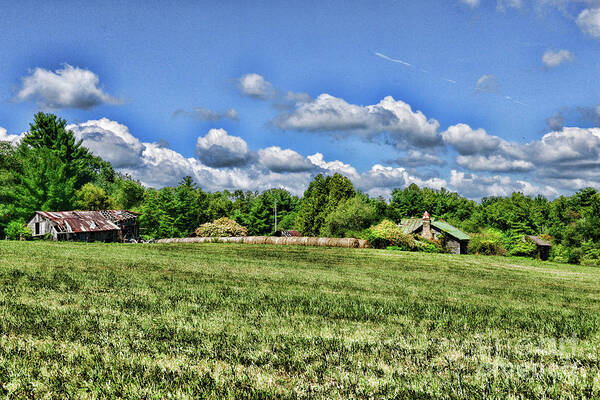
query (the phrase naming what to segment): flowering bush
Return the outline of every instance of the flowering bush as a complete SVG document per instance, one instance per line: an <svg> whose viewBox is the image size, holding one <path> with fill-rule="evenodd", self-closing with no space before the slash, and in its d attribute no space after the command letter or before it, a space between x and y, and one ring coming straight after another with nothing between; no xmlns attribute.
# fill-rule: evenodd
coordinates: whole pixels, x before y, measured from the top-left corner
<svg viewBox="0 0 600 400"><path fill-rule="evenodd" d="M507 252L503 246L503 237L502 232L490 228L476 234L472 234L468 246L468 254L491 255L506 255Z"/></svg>
<svg viewBox="0 0 600 400"><path fill-rule="evenodd" d="M370 246L374 248L386 248L390 246L395 246L398 250L413 251L416 245L414 238L410 235L405 234L399 226L390 220L385 220L375 226L373 226L369 229L368 238Z"/></svg>
<svg viewBox="0 0 600 400"><path fill-rule="evenodd" d="M195 235L199 237L232 237L247 236L247 229L233 220L225 217L216 220L211 223L206 223L202 225L195 230Z"/></svg>

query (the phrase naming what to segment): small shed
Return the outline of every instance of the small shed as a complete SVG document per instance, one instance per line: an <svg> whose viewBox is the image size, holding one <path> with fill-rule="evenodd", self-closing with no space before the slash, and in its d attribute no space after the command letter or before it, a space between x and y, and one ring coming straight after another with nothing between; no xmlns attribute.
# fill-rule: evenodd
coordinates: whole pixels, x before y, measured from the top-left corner
<svg viewBox="0 0 600 400"><path fill-rule="evenodd" d="M536 244L537 248L537 256L539 259L544 261L548 259L552 245L538 236L530 235L525 235L522 240L525 241L528 239L532 241Z"/></svg>
<svg viewBox="0 0 600 400"><path fill-rule="evenodd" d="M452 253L457 254L467 254L467 248L470 237L459 229L443 221L432 220L427 212L425 212L422 219L414 218L402 219L400 226L405 234L416 234L426 239L439 241L444 238L446 249Z"/></svg>

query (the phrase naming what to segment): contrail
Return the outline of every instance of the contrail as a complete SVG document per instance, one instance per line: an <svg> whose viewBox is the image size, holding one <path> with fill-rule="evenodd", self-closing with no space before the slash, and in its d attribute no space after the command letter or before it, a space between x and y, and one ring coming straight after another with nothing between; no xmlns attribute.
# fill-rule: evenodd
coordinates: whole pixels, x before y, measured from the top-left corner
<svg viewBox="0 0 600 400"><path fill-rule="evenodd" d="M422 68L418 68L411 64L405 61L399 59L395 59L385 55L379 52L374 52L375 55L386 60L396 63L399 63L408 67L415 68L422 72L426 74L430 73L431 72ZM454 84L458 83L454 80L445 78L437 77L440 79L450 83Z"/></svg>
<svg viewBox="0 0 600 400"><path fill-rule="evenodd" d="M373 53L377 56L392 62L398 63L402 64L406 66L413 67L413 65L404 61L398 59L394 59L383 54L378 52Z"/></svg>

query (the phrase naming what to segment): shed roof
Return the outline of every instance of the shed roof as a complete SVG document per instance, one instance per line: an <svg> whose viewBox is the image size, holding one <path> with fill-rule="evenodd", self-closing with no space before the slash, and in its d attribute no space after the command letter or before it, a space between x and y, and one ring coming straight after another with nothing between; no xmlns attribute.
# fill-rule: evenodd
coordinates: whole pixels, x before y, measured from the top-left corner
<svg viewBox="0 0 600 400"><path fill-rule="evenodd" d="M459 240L469 240L470 238L468 235L461 231L457 228L445 222L441 221L437 221L433 220L435 221L431 221L431 225L441 231L450 235ZM410 234L414 233L421 228L423 224L423 220L418 218L410 218L408 219L403 219L400 226L402 230L405 234Z"/></svg>
<svg viewBox="0 0 600 400"><path fill-rule="evenodd" d="M445 222L441 221L433 221L432 220L431 225L448 234L460 240L469 240L470 238L468 235L461 231L457 228Z"/></svg>
<svg viewBox="0 0 600 400"><path fill-rule="evenodd" d="M528 235L525 236L529 238L535 243L539 246L549 247L553 246L548 242L542 239L538 236Z"/></svg>
<svg viewBox="0 0 600 400"><path fill-rule="evenodd" d="M422 219L414 218L409 218L407 219L403 219L402 218L400 227L405 234L411 234L418 230L422 226L423 222Z"/></svg>
<svg viewBox="0 0 600 400"><path fill-rule="evenodd" d="M101 211L64 211L60 212L40 211L36 211L37 214L57 224L58 230L62 232L99 232L104 231L121 230L117 223L118 222L133 218L137 218L139 214L124 210L103 210Z"/></svg>

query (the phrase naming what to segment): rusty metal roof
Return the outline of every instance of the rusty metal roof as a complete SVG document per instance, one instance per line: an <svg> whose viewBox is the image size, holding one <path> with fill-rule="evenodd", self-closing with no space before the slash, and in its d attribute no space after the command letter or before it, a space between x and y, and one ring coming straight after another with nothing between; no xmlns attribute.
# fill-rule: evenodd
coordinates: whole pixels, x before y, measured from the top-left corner
<svg viewBox="0 0 600 400"><path fill-rule="evenodd" d="M64 211L60 212L40 211L36 211L37 214L56 223L60 232L96 232L116 230L121 230L117 223L132 218L136 218L139 214L124 210L104 210L102 211Z"/></svg>

